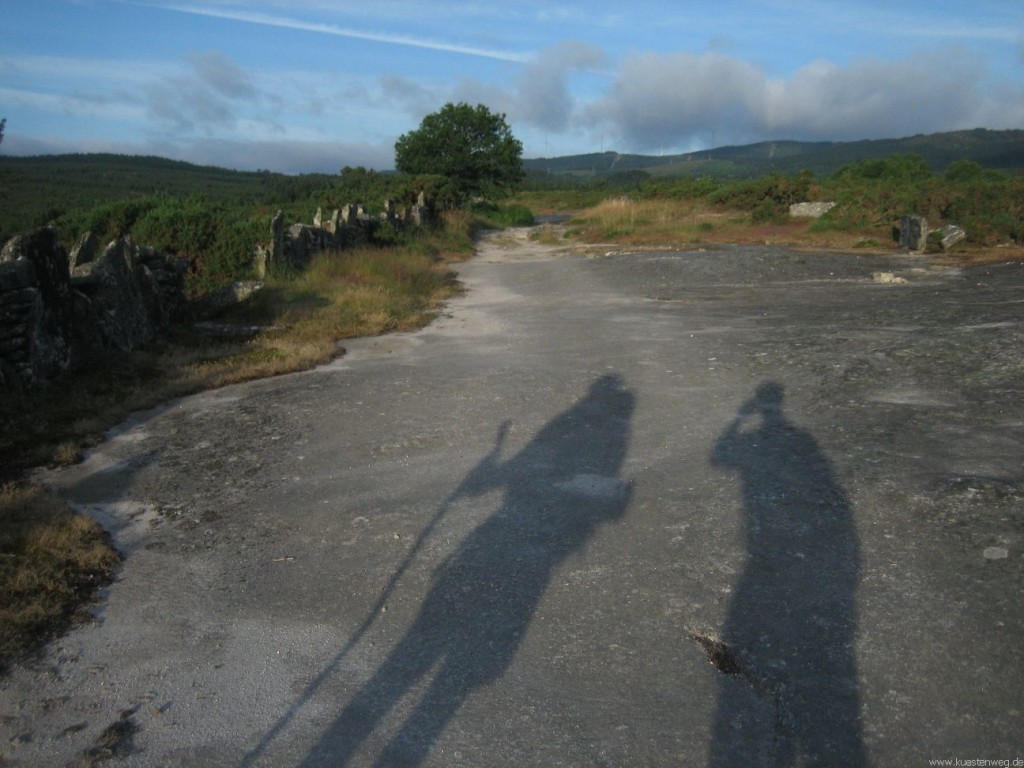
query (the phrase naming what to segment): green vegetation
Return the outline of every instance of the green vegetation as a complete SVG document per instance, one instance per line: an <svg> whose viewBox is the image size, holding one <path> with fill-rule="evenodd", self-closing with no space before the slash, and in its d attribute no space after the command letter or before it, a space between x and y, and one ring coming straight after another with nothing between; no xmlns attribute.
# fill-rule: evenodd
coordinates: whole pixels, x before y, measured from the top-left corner
<svg viewBox="0 0 1024 768"><path fill-rule="evenodd" d="M516 187L523 178L522 145L514 136L503 115L494 114L483 104L472 107L464 103L454 104L448 103L440 110L425 117L419 128L401 136L395 144L396 166L399 171L411 174L436 174L448 181L440 201L448 208L457 207L474 197L492 198L505 194Z"/></svg>
<svg viewBox="0 0 1024 768"><path fill-rule="evenodd" d="M775 234L790 241L843 243L890 242L900 216L909 213L925 215L933 227L955 222L966 229L968 245L983 247L1024 243L1024 177L985 167L972 160L956 160L940 173L935 173L922 156L912 154L870 159L843 165L826 178L818 179L808 170L793 174L776 173L749 179L724 179L658 176L632 177L627 188L614 186L615 176L583 182L571 177L530 179L516 199L537 210L589 210L577 222L579 233L589 239L620 240L641 237L647 242L680 240L691 243L715 235L715 239L764 240L764 226L783 228ZM818 221L791 222L788 206L804 201L833 201L838 204Z"/></svg>

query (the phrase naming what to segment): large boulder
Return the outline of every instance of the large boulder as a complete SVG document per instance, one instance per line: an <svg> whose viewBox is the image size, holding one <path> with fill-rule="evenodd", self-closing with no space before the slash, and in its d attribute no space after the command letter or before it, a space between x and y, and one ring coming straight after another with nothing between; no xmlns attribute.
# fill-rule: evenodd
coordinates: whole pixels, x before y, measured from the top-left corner
<svg viewBox="0 0 1024 768"><path fill-rule="evenodd" d="M128 351L152 340L157 332L153 312L157 299L152 275L143 265L136 266L136 249L130 238L121 238L108 244L101 255L93 261L74 267L71 284L89 298L94 308L106 344L117 349Z"/></svg>

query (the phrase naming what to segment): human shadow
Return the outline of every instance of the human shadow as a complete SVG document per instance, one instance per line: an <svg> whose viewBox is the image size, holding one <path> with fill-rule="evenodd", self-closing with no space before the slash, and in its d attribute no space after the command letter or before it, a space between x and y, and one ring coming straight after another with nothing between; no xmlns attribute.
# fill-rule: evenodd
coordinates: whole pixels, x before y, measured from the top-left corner
<svg viewBox="0 0 1024 768"><path fill-rule="evenodd" d="M856 767L867 764L859 716L858 679L853 645L856 631L855 594L858 585L859 549L850 504L827 459L811 435L789 422L783 411L783 387L775 382L764 382L717 441L710 457L713 465L737 471L741 481L747 559L732 596L719 641L699 637L710 659L722 670L709 761L712 767L820 765Z"/></svg>
<svg viewBox="0 0 1024 768"><path fill-rule="evenodd" d="M468 474L452 497L475 497L495 489L505 489L501 505L471 532L435 572L433 583L414 622L368 681L353 696L305 759L303 766L344 766L358 755L366 741L411 690L434 673L421 697L377 756L375 766L419 766L470 694L502 677L511 662L555 570L568 555L582 548L601 524L622 517L628 505L632 488L618 477L627 450L635 398L618 376L610 375L596 380L582 399L546 424L519 453L502 462L500 455L505 424L492 451Z"/></svg>

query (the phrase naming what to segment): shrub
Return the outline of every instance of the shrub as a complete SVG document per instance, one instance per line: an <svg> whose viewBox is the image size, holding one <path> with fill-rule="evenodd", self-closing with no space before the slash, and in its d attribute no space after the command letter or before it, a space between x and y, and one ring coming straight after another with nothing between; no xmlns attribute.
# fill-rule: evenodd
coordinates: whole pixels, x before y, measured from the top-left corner
<svg viewBox="0 0 1024 768"><path fill-rule="evenodd" d="M471 212L477 217L483 220L485 224L498 227L519 226L532 226L535 220L533 212L526 206L521 204L512 204L500 205L489 202L480 202L471 206Z"/></svg>

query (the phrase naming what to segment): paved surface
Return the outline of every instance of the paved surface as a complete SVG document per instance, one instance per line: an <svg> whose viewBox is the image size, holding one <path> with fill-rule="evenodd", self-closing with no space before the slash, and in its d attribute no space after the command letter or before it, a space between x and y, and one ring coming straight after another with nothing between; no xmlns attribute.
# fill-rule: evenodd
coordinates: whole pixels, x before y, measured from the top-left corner
<svg viewBox="0 0 1024 768"><path fill-rule="evenodd" d="M928 759L1024 759L1024 578L1024 266L1009 264L959 271L917 257L798 253L770 247L582 254L533 245L523 232L492 237L459 272L469 291L422 333L353 342L343 360L319 370L190 397L124 425L81 466L43 477L108 524L127 556L120 576L95 607L96 621L55 642L41 659L0 681L0 765L13 765L237 766L928 765Z"/></svg>

